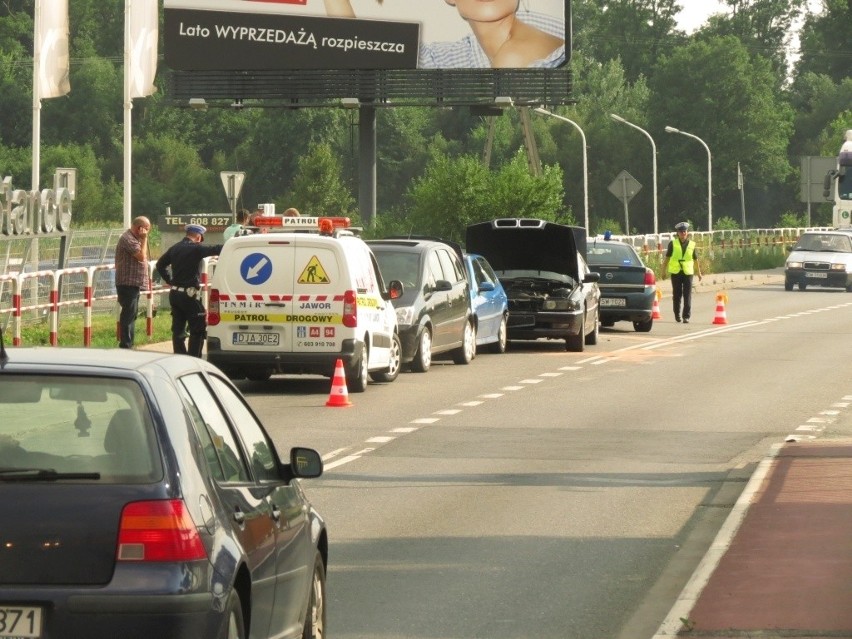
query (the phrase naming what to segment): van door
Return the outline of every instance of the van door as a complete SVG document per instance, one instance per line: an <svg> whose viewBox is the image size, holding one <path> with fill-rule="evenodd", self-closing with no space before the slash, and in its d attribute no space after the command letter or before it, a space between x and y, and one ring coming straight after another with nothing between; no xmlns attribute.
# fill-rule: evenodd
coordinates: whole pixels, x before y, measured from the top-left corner
<svg viewBox="0 0 852 639"><path fill-rule="evenodd" d="M343 350L343 340L355 338L355 328L344 326L344 299L348 291L353 291L344 254L337 239L306 235L296 239L296 249L294 253L294 282L292 308L286 317L292 336L293 352L339 352Z"/></svg>
<svg viewBox="0 0 852 639"><path fill-rule="evenodd" d="M222 351L261 352L267 351L288 352L293 351L293 332L287 318L292 312L296 259L293 239L279 238L264 234L247 239L233 240L226 244L227 251L220 256L214 275L214 281L220 293L220 324L208 330L209 334L220 338Z"/></svg>

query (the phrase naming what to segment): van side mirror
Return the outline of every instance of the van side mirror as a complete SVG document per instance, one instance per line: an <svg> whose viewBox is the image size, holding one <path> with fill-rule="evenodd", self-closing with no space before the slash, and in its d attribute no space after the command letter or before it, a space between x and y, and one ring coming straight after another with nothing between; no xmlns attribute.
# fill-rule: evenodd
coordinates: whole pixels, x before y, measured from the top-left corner
<svg viewBox="0 0 852 639"><path fill-rule="evenodd" d="M398 299L402 297L404 293L404 286L400 280L391 280L388 285L387 291L387 295L386 299L393 300Z"/></svg>

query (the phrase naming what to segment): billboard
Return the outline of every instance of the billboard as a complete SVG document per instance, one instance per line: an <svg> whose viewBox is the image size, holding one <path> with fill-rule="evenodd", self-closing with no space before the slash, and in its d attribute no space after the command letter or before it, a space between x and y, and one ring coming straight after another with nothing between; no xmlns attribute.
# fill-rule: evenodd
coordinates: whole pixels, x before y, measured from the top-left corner
<svg viewBox="0 0 852 639"><path fill-rule="evenodd" d="M468 69L552 69L564 66L570 51L569 0L350 0L164 0L165 63L174 71L301 70L322 69L353 70Z"/></svg>

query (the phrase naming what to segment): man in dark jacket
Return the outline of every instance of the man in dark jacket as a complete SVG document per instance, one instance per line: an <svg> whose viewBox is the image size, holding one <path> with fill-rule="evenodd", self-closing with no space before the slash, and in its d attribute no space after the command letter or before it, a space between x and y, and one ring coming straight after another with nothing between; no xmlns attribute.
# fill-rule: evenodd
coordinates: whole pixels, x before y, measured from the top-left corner
<svg viewBox="0 0 852 639"><path fill-rule="evenodd" d="M156 269L162 278L171 288L169 295L172 317L172 340L174 353L201 357L206 335L206 310L202 302L202 294L200 276L201 265L204 258L220 254L223 245L204 245L203 241L206 228L198 224L188 224L185 229L186 235L182 240L169 248L156 262ZM189 343L187 348L185 337L187 325L189 333Z"/></svg>

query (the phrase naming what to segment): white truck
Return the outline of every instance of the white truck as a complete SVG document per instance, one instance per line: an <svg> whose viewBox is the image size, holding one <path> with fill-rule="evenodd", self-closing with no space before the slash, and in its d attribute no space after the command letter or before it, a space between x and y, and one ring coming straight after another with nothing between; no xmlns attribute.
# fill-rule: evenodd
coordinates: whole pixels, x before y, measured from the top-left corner
<svg viewBox="0 0 852 639"><path fill-rule="evenodd" d="M833 224L836 229L852 229L852 129L845 131L844 140L839 153L836 168L827 173L824 183L824 196L829 200L833 201Z"/></svg>

